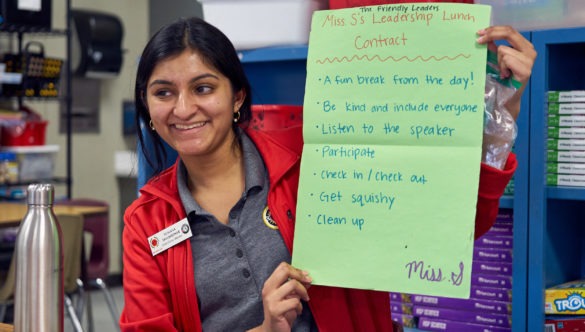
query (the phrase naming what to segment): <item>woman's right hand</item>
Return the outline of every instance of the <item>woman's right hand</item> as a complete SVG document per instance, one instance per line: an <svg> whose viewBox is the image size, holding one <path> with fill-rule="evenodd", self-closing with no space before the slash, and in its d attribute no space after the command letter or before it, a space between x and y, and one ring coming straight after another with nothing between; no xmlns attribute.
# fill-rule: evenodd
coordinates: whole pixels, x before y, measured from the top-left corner
<svg viewBox="0 0 585 332"><path fill-rule="evenodd" d="M288 332L291 331L295 319L301 314L302 310L301 300L309 301L308 290L312 281L307 272L295 268L289 264L282 262L274 271L264 284L262 294L264 313L264 323L254 331Z"/></svg>

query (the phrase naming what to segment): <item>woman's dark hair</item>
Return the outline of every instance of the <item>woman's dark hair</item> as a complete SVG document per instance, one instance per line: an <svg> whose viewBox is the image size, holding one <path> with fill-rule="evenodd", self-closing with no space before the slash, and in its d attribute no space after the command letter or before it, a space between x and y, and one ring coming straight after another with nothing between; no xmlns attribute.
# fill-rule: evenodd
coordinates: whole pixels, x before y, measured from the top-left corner
<svg viewBox="0 0 585 332"><path fill-rule="evenodd" d="M161 61L180 54L185 50L191 50L196 52L206 64L211 66L228 78L234 92L242 90L247 94L240 110L239 124L234 123L233 128L238 138L237 126L242 123L247 123L251 117L251 106L250 85L233 45L230 41L219 29L199 18L183 18L171 24L162 27L150 40L144 49L139 62L136 76L134 101L136 110L136 124L138 129L138 137L142 152L146 160L153 171L153 175L159 174L164 168L167 157L163 142L159 135L154 131L147 128L140 130L144 126L148 126L151 120L146 101L146 90L149 79L156 65ZM151 147L147 146L147 140L152 141Z"/></svg>

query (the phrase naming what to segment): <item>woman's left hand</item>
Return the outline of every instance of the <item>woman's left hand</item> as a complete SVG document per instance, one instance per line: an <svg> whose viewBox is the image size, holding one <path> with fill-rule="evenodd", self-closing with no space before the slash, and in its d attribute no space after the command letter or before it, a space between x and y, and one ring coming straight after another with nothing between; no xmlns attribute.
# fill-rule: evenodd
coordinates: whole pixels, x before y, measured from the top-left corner
<svg viewBox="0 0 585 332"><path fill-rule="evenodd" d="M502 78L512 77L516 80L522 83L522 86L513 96L506 105L512 116L516 119L520 110L520 102L522 94L531 75L533 67L537 54L532 43L515 29L509 26L494 26L478 31L477 42L481 44L487 44L489 49L497 54L499 68ZM507 41L507 45L496 45L495 42L500 40Z"/></svg>

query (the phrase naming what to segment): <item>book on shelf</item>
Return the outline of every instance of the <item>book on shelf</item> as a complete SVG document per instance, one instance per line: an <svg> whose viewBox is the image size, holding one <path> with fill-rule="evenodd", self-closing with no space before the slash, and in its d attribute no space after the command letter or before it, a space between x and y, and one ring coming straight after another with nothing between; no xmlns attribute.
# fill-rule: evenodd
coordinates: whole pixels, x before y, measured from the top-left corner
<svg viewBox="0 0 585 332"><path fill-rule="evenodd" d="M412 315L396 313L392 313L391 317L393 321L394 321L400 324L401 326L411 328L416 328L417 326L416 320L414 316Z"/></svg>
<svg viewBox="0 0 585 332"><path fill-rule="evenodd" d="M396 302L405 303L412 303L412 301L411 294L404 293L390 292L390 302L393 303L398 303Z"/></svg>
<svg viewBox="0 0 585 332"><path fill-rule="evenodd" d="M570 150L585 151L585 139L565 139L547 138L547 150L564 150L562 151Z"/></svg>
<svg viewBox="0 0 585 332"><path fill-rule="evenodd" d="M571 150L566 151L564 150L547 150L547 162L551 163L585 163L585 151Z"/></svg>
<svg viewBox="0 0 585 332"><path fill-rule="evenodd" d="M554 114L572 115L585 114L585 102L581 103L567 103L549 102L547 106L547 110L549 115Z"/></svg>
<svg viewBox="0 0 585 332"><path fill-rule="evenodd" d="M581 127L585 126L585 115L568 115L548 114L547 120L548 126L555 127L569 127L573 126L577 127Z"/></svg>
<svg viewBox="0 0 585 332"><path fill-rule="evenodd" d="M549 90L547 97L548 102L561 102L559 103L568 102L585 102L585 90L569 90L563 91L553 90Z"/></svg>
<svg viewBox="0 0 585 332"><path fill-rule="evenodd" d="M504 223L496 222L485 235L492 235L509 236L513 236L513 224L508 224Z"/></svg>
<svg viewBox="0 0 585 332"><path fill-rule="evenodd" d="M487 312L505 314L511 314L512 307L510 302L497 301L471 298L467 299L452 298L435 296L431 296L414 294L412 298L414 306L419 305L435 307L439 307L480 312Z"/></svg>
<svg viewBox="0 0 585 332"><path fill-rule="evenodd" d="M475 260L496 261L500 261L510 263L512 263L512 255L513 249L487 248L475 247L473 251L473 259Z"/></svg>
<svg viewBox="0 0 585 332"><path fill-rule="evenodd" d="M401 314L405 314L412 315L413 313L413 304L411 303L396 302L390 301L391 312L394 314L394 313Z"/></svg>
<svg viewBox="0 0 585 332"><path fill-rule="evenodd" d="M445 308L422 306L417 305L413 309L415 317L423 317L434 318L443 320L464 322L482 325L487 325L505 327L511 327L511 315L491 313L478 312Z"/></svg>
<svg viewBox="0 0 585 332"><path fill-rule="evenodd" d="M499 262L489 261L477 261L477 260L472 263L472 275L479 274L499 275L506 276L512 276L512 264L510 263Z"/></svg>
<svg viewBox="0 0 585 332"><path fill-rule="evenodd" d="M585 186L585 175L573 174L550 174L550 173L546 175L546 184L550 186L574 186L581 187Z"/></svg>
<svg viewBox="0 0 585 332"><path fill-rule="evenodd" d="M498 248L511 249L513 246L513 236L504 236L502 235L489 233L488 235L487 233L474 241L474 247L494 248Z"/></svg>
<svg viewBox="0 0 585 332"><path fill-rule="evenodd" d="M585 138L585 127L548 127L548 137L550 138L577 139L581 139Z"/></svg>
<svg viewBox="0 0 585 332"><path fill-rule="evenodd" d="M419 317L418 328L427 331L437 331L460 332L511 332L511 327L505 327L488 325L448 320L426 317Z"/></svg>
<svg viewBox="0 0 585 332"><path fill-rule="evenodd" d="M497 288L512 289L512 277L510 276L489 274L472 274L471 278L471 285L479 287L490 287Z"/></svg>
<svg viewBox="0 0 585 332"><path fill-rule="evenodd" d="M547 173L551 174L564 175L585 175L585 164L581 163L576 163L556 162L558 163L548 162L546 166Z"/></svg>
<svg viewBox="0 0 585 332"><path fill-rule="evenodd" d="M512 289L498 288L487 287L483 287L471 286L471 293L470 298L477 299L481 299L495 301L508 302L512 302Z"/></svg>

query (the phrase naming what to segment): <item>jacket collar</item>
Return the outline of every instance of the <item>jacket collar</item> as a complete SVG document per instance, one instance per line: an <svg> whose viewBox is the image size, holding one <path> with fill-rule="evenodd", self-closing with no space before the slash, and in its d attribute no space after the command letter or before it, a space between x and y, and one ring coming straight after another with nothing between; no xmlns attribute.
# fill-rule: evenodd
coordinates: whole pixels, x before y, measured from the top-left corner
<svg viewBox="0 0 585 332"><path fill-rule="evenodd" d="M272 137L282 133L275 133L275 135L271 135L257 130L248 130L247 132L249 136L255 144L268 170L271 187L279 181L300 159L300 149L297 151L293 151L290 147L283 144L279 137ZM297 138L293 135L286 135L285 133L284 138L290 140L290 137ZM302 147L302 143L298 146Z"/></svg>

